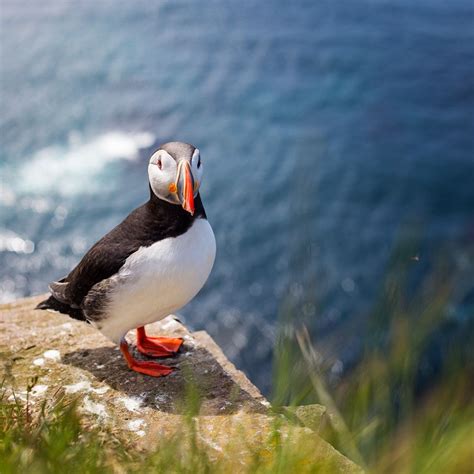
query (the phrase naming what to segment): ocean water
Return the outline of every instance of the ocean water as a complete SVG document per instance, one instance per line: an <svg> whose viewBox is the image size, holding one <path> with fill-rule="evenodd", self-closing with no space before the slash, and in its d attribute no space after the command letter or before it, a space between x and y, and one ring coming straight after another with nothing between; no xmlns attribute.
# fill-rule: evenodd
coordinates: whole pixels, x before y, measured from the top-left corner
<svg viewBox="0 0 474 474"><path fill-rule="evenodd" d="M413 222L421 230L422 248L415 260L429 267L440 249L447 249L458 266L471 274L474 233L474 8L471 0L405 0L228 2L47 0L42 2L0 0L0 177L0 298L5 301L46 291L49 282L66 274L90 246L148 197L146 162L158 143L171 140L189 141L200 148L206 172L201 194L217 239L218 253L214 271L200 295L181 312L190 327L208 330L234 362L266 392L270 390L272 349L281 308L288 297L305 300L300 314L325 354L343 367L351 362L370 333L364 326L364 313L372 306L403 226ZM453 319L459 326L474 313L474 290L453 309Z"/></svg>

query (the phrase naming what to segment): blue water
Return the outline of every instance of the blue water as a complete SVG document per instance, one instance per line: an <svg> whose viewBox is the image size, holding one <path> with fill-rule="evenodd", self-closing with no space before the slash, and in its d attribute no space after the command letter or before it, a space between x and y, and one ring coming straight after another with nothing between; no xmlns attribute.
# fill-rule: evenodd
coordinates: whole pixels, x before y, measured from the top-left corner
<svg viewBox="0 0 474 474"><path fill-rule="evenodd" d="M224 349L227 355L267 392L270 386L272 348L278 315L285 300L312 292L315 301L302 304L302 316L325 354L346 364L370 333L363 327L364 314L372 305L401 230L409 221L422 230L421 264L432 261L440 248L449 248L460 269L472 268L474 231L474 8L471 0L374 1L242 2L59 1L27 2L1 0L0 9L0 103L1 163L0 297L5 301L46 291L48 282L66 274L89 246L147 198L146 161L155 144L173 139L191 142L200 148L206 172L201 194L219 246L215 268L203 292L181 313L191 327L207 330ZM472 307L472 293L468 303L455 308L455 317L461 322Z"/></svg>

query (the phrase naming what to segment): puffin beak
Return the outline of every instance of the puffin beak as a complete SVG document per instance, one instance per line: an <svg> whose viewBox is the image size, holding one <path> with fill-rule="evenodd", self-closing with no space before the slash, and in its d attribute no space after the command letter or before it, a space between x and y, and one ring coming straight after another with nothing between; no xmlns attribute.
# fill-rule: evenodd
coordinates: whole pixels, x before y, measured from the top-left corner
<svg viewBox="0 0 474 474"><path fill-rule="evenodd" d="M194 214L194 179L191 170L189 162L183 159L178 165L177 184L177 189L179 198L182 204L182 207L192 215Z"/></svg>

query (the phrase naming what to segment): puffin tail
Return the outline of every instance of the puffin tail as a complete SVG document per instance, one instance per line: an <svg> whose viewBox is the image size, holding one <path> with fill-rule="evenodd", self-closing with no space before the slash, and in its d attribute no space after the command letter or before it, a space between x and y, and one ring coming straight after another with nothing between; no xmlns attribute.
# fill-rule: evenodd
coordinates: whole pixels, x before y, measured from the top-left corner
<svg viewBox="0 0 474 474"><path fill-rule="evenodd" d="M43 301L38 304L35 309L52 311L59 312L63 314L69 315L71 318L84 321L86 319L81 309L79 308L73 308L67 304L62 302L58 300L52 295L50 297Z"/></svg>

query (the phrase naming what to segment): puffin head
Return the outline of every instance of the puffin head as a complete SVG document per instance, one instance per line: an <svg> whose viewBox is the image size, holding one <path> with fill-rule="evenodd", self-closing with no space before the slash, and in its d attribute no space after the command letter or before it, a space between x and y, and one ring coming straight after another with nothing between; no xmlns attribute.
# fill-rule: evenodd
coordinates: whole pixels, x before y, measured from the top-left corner
<svg viewBox="0 0 474 474"><path fill-rule="evenodd" d="M148 171L149 180L152 191L158 198L174 204L180 205L193 216L194 212L194 199L198 193L202 177L203 168L199 150L192 145L181 142L169 142L162 145L151 157L149 162Z"/></svg>

